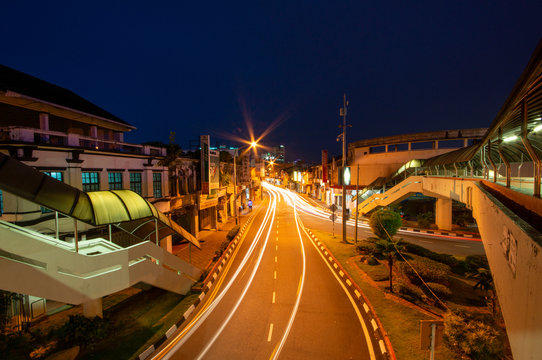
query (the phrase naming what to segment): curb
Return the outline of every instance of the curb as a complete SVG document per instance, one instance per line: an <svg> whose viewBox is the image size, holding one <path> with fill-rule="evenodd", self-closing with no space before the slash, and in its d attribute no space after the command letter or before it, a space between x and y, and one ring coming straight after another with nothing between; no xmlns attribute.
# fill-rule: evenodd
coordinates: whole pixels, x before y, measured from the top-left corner
<svg viewBox="0 0 542 360"><path fill-rule="evenodd" d="M137 357L140 360L145 360L180 328L183 323L193 312L196 308L203 300L224 267L229 260L231 255L236 247L247 228L252 221L256 213L254 212L240 229L236 236L230 243L220 258L216 263L203 282L204 285L201 293L196 300L185 312L180 320L169 328L163 336L153 344L151 345Z"/></svg>
<svg viewBox="0 0 542 360"><path fill-rule="evenodd" d="M397 359L388 336L381 323L374 309L357 284L353 280L343 267L325 245L314 235L310 229L305 228L310 235L311 239L337 274L350 293L357 300L359 305L361 305L360 309L363 309L362 313L371 325L372 330L378 341L378 346L383 357L387 359L393 360Z"/></svg>

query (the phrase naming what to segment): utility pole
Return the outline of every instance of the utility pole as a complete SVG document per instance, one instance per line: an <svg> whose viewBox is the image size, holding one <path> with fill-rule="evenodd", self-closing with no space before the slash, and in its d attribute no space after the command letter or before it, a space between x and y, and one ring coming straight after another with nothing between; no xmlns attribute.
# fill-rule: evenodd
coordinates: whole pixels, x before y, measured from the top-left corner
<svg viewBox="0 0 542 360"><path fill-rule="evenodd" d="M344 94L343 101L343 106L340 110L340 114L343 118L343 124L339 126L343 128L342 137L343 144L342 149L342 163L343 173L337 174L340 176L344 176L344 171L347 164L346 139L346 130L347 126L346 121L348 102L346 99L346 94ZM342 231L342 240L345 244L347 242L346 235L346 187L343 177L342 184Z"/></svg>
<svg viewBox="0 0 542 360"><path fill-rule="evenodd" d="M358 214L359 208L358 210L359 200L359 162L357 166L356 185L356 196L355 225L355 235L354 240L355 238L355 242L357 245L358 233Z"/></svg>

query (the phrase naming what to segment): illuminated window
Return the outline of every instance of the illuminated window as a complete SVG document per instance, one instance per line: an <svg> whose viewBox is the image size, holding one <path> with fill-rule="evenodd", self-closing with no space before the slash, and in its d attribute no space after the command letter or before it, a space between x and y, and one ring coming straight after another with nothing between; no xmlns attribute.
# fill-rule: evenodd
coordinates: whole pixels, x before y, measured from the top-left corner
<svg viewBox="0 0 542 360"><path fill-rule="evenodd" d="M120 172L109 172L108 174L109 190L121 190L122 188L122 173Z"/></svg>
<svg viewBox="0 0 542 360"><path fill-rule="evenodd" d="M130 172L130 190L134 191L140 195L142 195L142 179L141 172Z"/></svg>
<svg viewBox="0 0 542 360"><path fill-rule="evenodd" d="M62 172L52 171L44 171L45 174L57 180L62 182L63 180L63 176ZM48 213L52 212L52 210L45 207L40 207L41 209L41 213Z"/></svg>
<svg viewBox="0 0 542 360"><path fill-rule="evenodd" d="M162 196L162 182L161 175L163 174L156 172L154 172L153 175L153 188L154 198L161 198Z"/></svg>
<svg viewBox="0 0 542 360"><path fill-rule="evenodd" d="M98 172L82 172L82 181L83 191L87 192L92 191L99 191L99 176Z"/></svg>

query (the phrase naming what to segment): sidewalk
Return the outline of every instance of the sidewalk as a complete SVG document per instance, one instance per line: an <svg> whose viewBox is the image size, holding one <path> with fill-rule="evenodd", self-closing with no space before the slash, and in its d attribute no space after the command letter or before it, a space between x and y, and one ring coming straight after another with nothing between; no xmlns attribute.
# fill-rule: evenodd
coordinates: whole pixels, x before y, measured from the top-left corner
<svg viewBox="0 0 542 360"><path fill-rule="evenodd" d="M212 265L212 261L215 256L215 252L219 249L221 244L226 240L226 235L231 229L235 227L235 217L229 217L227 223L218 223L219 230L201 230L198 238L201 245L201 250L193 246L190 248L189 244L182 244L173 246L172 253L183 260L190 263L203 271L207 270ZM250 215L261 205L261 201L255 202L251 213L248 208L241 211L239 218L240 218L240 227L244 224Z"/></svg>

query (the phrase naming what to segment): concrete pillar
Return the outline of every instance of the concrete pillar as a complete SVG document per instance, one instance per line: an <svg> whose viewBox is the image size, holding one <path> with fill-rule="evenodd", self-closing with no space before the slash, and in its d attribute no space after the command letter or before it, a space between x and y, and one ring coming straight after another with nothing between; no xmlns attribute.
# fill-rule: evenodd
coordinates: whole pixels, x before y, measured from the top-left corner
<svg viewBox="0 0 542 360"><path fill-rule="evenodd" d="M448 231L452 230L452 200L444 198L437 198L436 204L435 219L436 224L439 229L444 230L448 230Z"/></svg>
<svg viewBox="0 0 542 360"><path fill-rule="evenodd" d="M49 114L45 113L41 113L39 114L40 128L41 130L45 130L48 131L49 129Z"/></svg>
<svg viewBox="0 0 542 360"><path fill-rule="evenodd" d="M80 190L82 190L82 174L81 167L76 165L78 165L79 164L75 164L71 163L73 164L69 164L66 173L66 183Z"/></svg>
<svg viewBox="0 0 542 360"><path fill-rule="evenodd" d="M172 253L172 236L170 235L160 240L160 247L166 250L167 252Z"/></svg>
<svg viewBox="0 0 542 360"><path fill-rule="evenodd" d="M218 218L217 213L218 209L218 205L213 207L210 210L211 224L211 229L215 229L218 230Z"/></svg>
<svg viewBox="0 0 542 360"><path fill-rule="evenodd" d="M94 299L86 302L82 304L83 306L83 314L85 317L92 318L96 316L103 318L103 307L102 298L97 298L99 299Z"/></svg>
<svg viewBox="0 0 542 360"><path fill-rule="evenodd" d="M190 230L192 234L193 235L197 238L198 238L199 232L199 213L198 208L197 206L193 206L192 209L191 224L191 228Z"/></svg>
<svg viewBox="0 0 542 360"><path fill-rule="evenodd" d="M153 190L153 183L152 170L151 168L147 168L143 171L142 176L142 196L145 198L150 198L154 197Z"/></svg>

